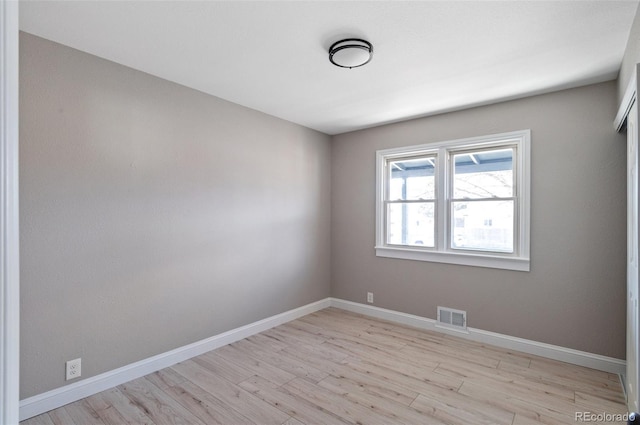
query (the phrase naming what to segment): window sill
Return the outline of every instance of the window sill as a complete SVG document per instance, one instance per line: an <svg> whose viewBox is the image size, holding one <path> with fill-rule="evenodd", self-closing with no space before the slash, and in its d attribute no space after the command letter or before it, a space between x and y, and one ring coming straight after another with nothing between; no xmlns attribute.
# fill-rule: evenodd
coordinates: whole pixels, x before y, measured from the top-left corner
<svg viewBox="0 0 640 425"><path fill-rule="evenodd" d="M505 256L476 254L477 253L467 253L427 251L417 249L393 247L383 247L375 246L376 256L381 257L442 263L481 267L502 269L520 271L530 271L530 262L529 258Z"/></svg>

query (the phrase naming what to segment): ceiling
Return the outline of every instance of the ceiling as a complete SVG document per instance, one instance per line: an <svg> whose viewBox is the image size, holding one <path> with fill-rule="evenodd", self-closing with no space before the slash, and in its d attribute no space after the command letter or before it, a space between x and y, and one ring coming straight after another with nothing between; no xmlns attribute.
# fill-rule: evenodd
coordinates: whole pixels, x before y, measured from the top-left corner
<svg viewBox="0 0 640 425"><path fill-rule="evenodd" d="M41 1L20 0L20 25L22 30L201 91L331 135L387 123L609 80L616 79L638 2L626 1L320 1ZM365 38L375 46L373 60L363 68L340 69L329 62L327 50L333 42L346 37Z"/></svg>

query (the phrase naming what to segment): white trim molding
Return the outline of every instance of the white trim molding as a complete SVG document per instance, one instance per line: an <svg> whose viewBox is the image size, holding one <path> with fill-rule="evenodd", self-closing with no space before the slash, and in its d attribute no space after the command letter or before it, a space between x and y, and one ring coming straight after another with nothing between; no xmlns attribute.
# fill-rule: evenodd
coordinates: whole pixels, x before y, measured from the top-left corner
<svg viewBox="0 0 640 425"><path fill-rule="evenodd" d="M20 420L24 420L154 372L223 346L240 340L298 318L329 307L333 307L413 327L452 335L471 340L592 368L618 374L623 373L625 369L625 361L571 349L471 328L467 328L467 332L461 332L451 329L436 327L436 321L432 319L335 298L327 298L223 333L140 361L78 382L25 399L20 402Z"/></svg>
<svg viewBox="0 0 640 425"><path fill-rule="evenodd" d="M419 145L378 150L376 154L375 256L382 257L504 269L528 272L530 268L530 211L531 129L461 139L428 143ZM451 206L458 200L454 199L452 187L453 171L451 163L452 155L467 152L478 153L488 149L512 149L513 157L514 193L509 197L499 198L513 202L513 252L503 252L497 251L454 248L451 241L453 230ZM431 203L434 209L434 245L421 246L394 244L388 241L388 205L400 205L408 202ZM427 159L433 164L435 192L433 199L407 200L388 199L390 183L390 160L411 160L417 158ZM488 198L483 201L493 201L498 198Z"/></svg>
<svg viewBox="0 0 640 425"><path fill-rule="evenodd" d="M25 399L20 402L20 420L24 420L38 415L100 392L165 368L215 349L232 343L320 310L330 307L330 299L327 298L232 330L231 330L197 342L145 359L99 375Z"/></svg>
<svg viewBox="0 0 640 425"><path fill-rule="evenodd" d="M623 97L619 106L618 111L614 120L614 130L619 133L623 127L630 110L634 103L636 99L636 95L637 87L636 88L637 74L636 67L634 67Z"/></svg>
<svg viewBox="0 0 640 425"><path fill-rule="evenodd" d="M451 335L461 338L493 345L499 347L591 368L617 374L625 374L626 362L623 360L558 346L506 335L468 327L467 333L436 326L436 320L396 311L339 299L331 298L331 306L356 313L418 328Z"/></svg>
<svg viewBox="0 0 640 425"><path fill-rule="evenodd" d="M18 72L19 56L18 1L4 1L0 2L0 424L18 424L19 405L19 266L18 149L18 98L19 77Z"/></svg>
<svg viewBox="0 0 640 425"><path fill-rule="evenodd" d="M377 256L381 257L423 261L481 267L485 267L528 272L530 269L530 261L529 257L513 257L493 255L483 255L480 253L459 253L448 251L444 252L438 251L424 251L396 246L377 246L375 248Z"/></svg>

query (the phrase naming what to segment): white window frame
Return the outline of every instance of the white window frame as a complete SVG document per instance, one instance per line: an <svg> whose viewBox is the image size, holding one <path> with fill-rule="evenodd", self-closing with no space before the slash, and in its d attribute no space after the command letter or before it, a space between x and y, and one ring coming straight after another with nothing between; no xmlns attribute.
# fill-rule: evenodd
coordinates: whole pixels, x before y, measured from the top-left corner
<svg viewBox="0 0 640 425"><path fill-rule="evenodd" d="M19 5L17 1L0 1L0 169L0 424L17 424L19 419L20 321L19 207L19 162L18 158L19 144L19 93Z"/></svg>
<svg viewBox="0 0 640 425"><path fill-rule="evenodd" d="M530 271L530 129L512 132L404 147L376 151L376 256L383 257L434 262L523 271ZM514 147L515 156L513 162L513 170L516 183L514 197L516 201L514 231L514 253L507 253L453 249L450 246L451 219L450 214L450 183L453 175L450 161L451 155L460 151L507 146ZM436 189L436 201L435 248L429 248L386 244L386 224L385 195L387 180L387 162L391 159L415 155L435 154L437 158L435 179Z"/></svg>

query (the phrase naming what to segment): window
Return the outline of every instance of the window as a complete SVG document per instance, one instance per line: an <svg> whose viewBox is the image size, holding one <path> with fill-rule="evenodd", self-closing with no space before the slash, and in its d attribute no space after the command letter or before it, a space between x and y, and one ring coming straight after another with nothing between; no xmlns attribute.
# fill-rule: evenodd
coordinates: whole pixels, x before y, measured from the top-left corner
<svg viewBox="0 0 640 425"><path fill-rule="evenodd" d="M530 130L517 132L377 151L376 241L377 256L529 271L529 170Z"/></svg>

